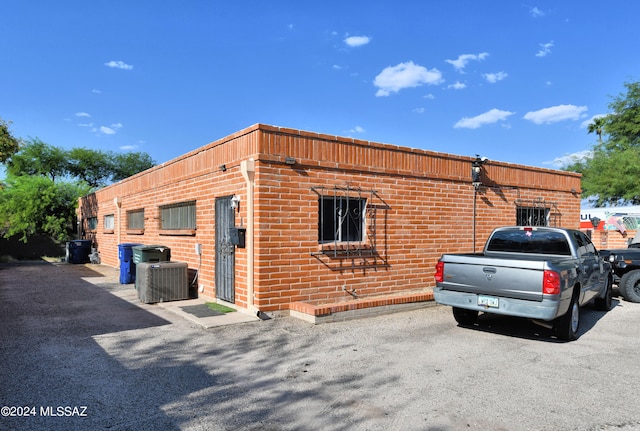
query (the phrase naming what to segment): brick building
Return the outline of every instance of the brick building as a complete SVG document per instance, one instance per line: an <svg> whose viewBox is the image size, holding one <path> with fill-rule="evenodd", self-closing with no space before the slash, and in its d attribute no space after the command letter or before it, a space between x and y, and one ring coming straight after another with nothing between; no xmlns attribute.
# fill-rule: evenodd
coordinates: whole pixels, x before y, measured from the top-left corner
<svg viewBox="0 0 640 431"><path fill-rule="evenodd" d="M432 298L434 264L443 252L479 252L492 228L502 225L541 224L578 228L580 217L580 178L578 174L472 158L257 124L81 198L78 213L83 237L93 239L105 264L118 267L118 243L160 244L170 247L172 260L187 262L190 269L198 271L197 285L201 293L252 312L261 311L274 315L301 313L317 317L355 308L414 303ZM472 165L476 162L480 174L472 181Z"/></svg>
<svg viewBox="0 0 640 431"><path fill-rule="evenodd" d="M637 229L640 224L640 206L626 206L624 207L613 207L585 208L581 210L580 223L580 229L586 233L592 240L599 250L612 249L627 248L628 244L637 234Z"/></svg>

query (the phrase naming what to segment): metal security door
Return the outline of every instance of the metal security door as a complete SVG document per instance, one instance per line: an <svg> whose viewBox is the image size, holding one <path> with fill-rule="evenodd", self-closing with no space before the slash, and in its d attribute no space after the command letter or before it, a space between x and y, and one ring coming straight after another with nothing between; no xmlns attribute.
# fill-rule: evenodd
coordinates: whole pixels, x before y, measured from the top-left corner
<svg viewBox="0 0 640 431"><path fill-rule="evenodd" d="M215 241L216 249L215 272L215 281L216 297L220 299L231 303L235 303L235 246L230 242L229 229L235 225L235 211L231 206L231 196L227 197L217 198L215 202Z"/></svg>

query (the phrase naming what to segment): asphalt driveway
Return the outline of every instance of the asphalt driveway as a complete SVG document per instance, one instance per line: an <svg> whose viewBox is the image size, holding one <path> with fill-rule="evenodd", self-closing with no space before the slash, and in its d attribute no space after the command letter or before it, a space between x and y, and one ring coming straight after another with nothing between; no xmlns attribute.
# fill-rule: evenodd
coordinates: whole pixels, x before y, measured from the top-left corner
<svg viewBox="0 0 640 431"><path fill-rule="evenodd" d="M616 300L614 309L608 313L584 309L580 339L571 343L558 342L550 331L523 320L483 316L475 328L457 327L447 307L436 307L358 320L313 326L292 317L205 328L164 307L137 302L130 287L111 282L103 267L32 262L0 265L0 429L8 430L394 430L640 430L640 415L636 403L640 381L640 365L637 359L640 348L640 305Z"/></svg>

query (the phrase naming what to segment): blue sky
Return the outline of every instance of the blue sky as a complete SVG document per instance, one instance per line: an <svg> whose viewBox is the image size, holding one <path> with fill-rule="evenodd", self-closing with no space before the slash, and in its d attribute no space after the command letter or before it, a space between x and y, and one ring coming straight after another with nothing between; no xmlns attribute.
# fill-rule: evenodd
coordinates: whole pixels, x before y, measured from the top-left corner
<svg viewBox="0 0 640 431"><path fill-rule="evenodd" d="M587 134L586 125L594 116L606 114L612 97L624 92L624 82L640 80L640 38L634 36L640 4L633 0L604 3L600 1L401 1L164 1L160 0L64 1L0 0L2 15L0 39L4 60L0 72L0 118L12 122L11 131L19 138L38 138L54 146L120 151L146 151L159 164L253 124L261 123L468 156L479 154L499 161L557 169L568 156L586 152L596 141L596 136Z"/></svg>

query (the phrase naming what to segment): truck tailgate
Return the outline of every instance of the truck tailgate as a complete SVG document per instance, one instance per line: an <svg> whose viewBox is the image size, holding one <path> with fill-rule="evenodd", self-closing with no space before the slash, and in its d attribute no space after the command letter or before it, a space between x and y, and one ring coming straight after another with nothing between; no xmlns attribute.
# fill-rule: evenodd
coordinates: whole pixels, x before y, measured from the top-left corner
<svg viewBox="0 0 640 431"><path fill-rule="evenodd" d="M543 300L542 287L544 270L546 264L544 260L525 260L490 257L475 255L444 255L442 260L445 264L445 280L439 285L444 289L448 290L528 300L539 301Z"/></svg>

